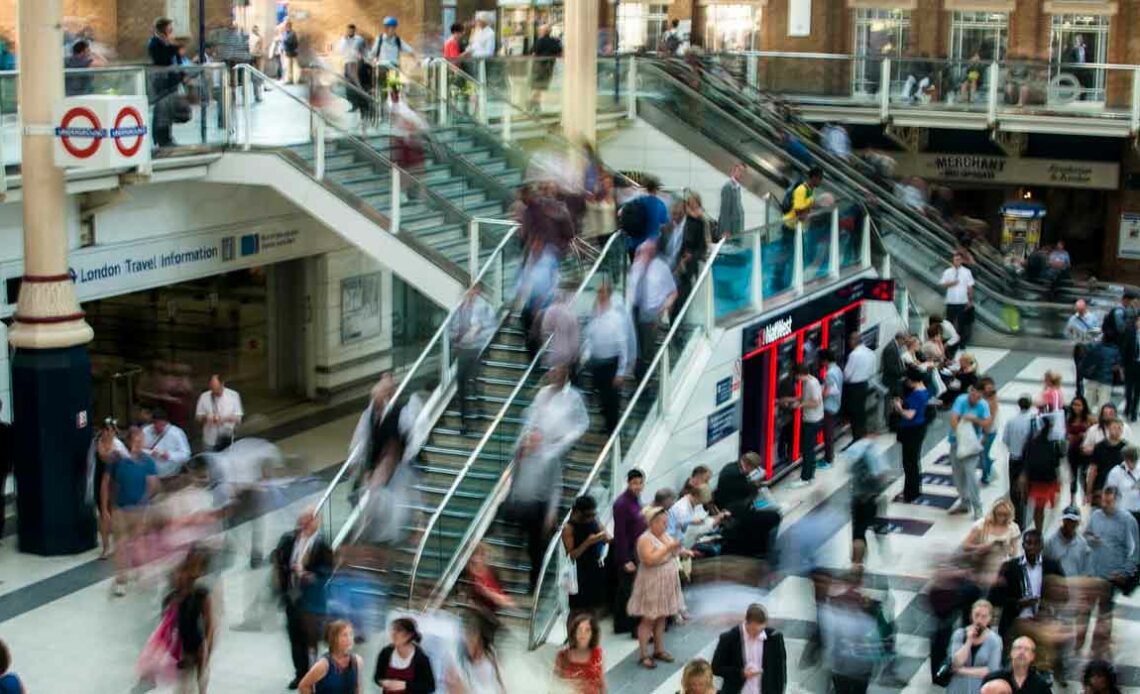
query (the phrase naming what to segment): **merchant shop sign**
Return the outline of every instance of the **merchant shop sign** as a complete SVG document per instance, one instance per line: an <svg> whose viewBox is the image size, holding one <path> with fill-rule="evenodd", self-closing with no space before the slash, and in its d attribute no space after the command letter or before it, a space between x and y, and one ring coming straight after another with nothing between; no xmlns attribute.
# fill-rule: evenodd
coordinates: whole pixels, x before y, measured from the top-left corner
<svg viewBox="0 0 1140 694"><path fill-rule="evenodd" d="M1119 184L1119 165L1115 163L1031 158L1013 158L994 155L918 153L898 156L897 170L900 175L917 176L931 180L971 182L991 184L1033 185L1115 190Z"/></svg>

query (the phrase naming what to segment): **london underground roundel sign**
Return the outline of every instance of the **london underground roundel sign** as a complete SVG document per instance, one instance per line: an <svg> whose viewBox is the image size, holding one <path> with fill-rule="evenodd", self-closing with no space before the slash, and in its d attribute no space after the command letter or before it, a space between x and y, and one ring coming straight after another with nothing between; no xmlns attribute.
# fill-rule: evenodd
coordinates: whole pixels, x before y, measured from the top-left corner
<svg viewBox="0 0 1140 694"><path fill-rule="evenodd" d="M113 127L110 132L110 136L113 140L118 151L125 157L133 157L140 149L145 139L147 128L138 110L131 106L126 106L118 112Z"/></svg>
<svg viewBox="0 0 1140 694"><path fill-rule="evenodd" d="M94 111L88 108L79 106L71 108L65 112L54 132L60 139L62 146L73 156L79 159L88 159L96 154L107 134ZM86 141L86 145L81 146L77 141Z"/></svg>

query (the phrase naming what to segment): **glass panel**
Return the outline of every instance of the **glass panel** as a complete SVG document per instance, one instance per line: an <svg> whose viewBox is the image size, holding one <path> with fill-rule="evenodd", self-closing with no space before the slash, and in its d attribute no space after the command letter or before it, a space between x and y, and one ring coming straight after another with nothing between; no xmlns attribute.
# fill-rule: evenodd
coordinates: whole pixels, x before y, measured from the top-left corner
<svg viewBox="0 0 1140 694"><path fill-rule="evenodd" d="M21 143L19 119L17 106L18 102L18 75L13 72L0 73L0 170L4 167L19 165Z"/></svg>
<svg viewBox="0 0 1140 694"><path fill-rule="evenodd" d="M1008 40L1008 14L1000 12L954 12L952 17L950 58L969 63L984 63L1004 59Z"/></svg>
<svg viewBox="0 0 1140 694"><path fill-rule="evenodd" d="M1111 17L1096 15L1069 15L1052 15L1050 55L1050 83L1064 88L1050 91L1049 98L1050 103L1101 102L1105 100L1106 73L1104 69L1080 67L1086 63L1107 63L1110 22Z"/></svg>
<svg viewBox="0 0 1140 694"><path fill-rule="evenodd" d="M804 282L807 283L824 277L828 274L830 263L830 238L831 216L830 210L820 210L803 222L802 251L804 267Z"/></svg>
<svg viewBox="0 0 1140 694"><path fill-rule="evenodd" d="M872 95L878 92L881 75L881 60L885 58L898 59L909 52L910 12L903 10L869 9L857 9L855 17L855 54L864 58L856 62L852 88L852 93L856 95Z"/></svg>
<svg viewBox="0 0 1140 694"><path fill-rule="evenodd" d="M716 52L732 52L757 50L761 33L762 8L757 4L711 4L703 6L705 33L705 49Z"/></svg>
<svg viewBox="0 0 1140 694"><path fill-rule="evenodd" d="M1096 117L1123 118L1130 115L1133 68L1079 68L1074 65L1047 63L1040 61L1006 61L1000 65L999 111L1021 113L1049 113L1077 117Z"/></svg>

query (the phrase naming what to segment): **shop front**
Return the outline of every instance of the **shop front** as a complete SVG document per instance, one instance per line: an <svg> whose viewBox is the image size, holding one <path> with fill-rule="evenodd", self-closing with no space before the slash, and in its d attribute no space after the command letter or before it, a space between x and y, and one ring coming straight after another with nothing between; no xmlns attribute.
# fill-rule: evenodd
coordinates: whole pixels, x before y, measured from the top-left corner
<svg viewBox="0 0 1140 694"><path fill-rule="evenodd" d="M800 460L804 445L822 446L822 437L813 442L800 441L800 411L784 403L799 395L800 388L794 376L794 367L798 364L816 365L819 349L831 349L841 367L846 361L846 347L849 335L856 334L872 349L876 349L880 339L878 325L863 329L865 301L894 301L894 280L861 278L840 286L828 294L764 319L742 330L742 392L740 454L754 450L762 457L765 480L772 480L788 473Z"/></svg>
<svg viewBox="0 0 1140 694"><path fill-rule="evenodd" d="M539 28L544 25L551 25L551 35L557 38L562 38L564 23L564 6L560 0L498 0L498 20L496 24L498 35L498 44L502 55L523 55L529 53L538 35Z"/></svg>

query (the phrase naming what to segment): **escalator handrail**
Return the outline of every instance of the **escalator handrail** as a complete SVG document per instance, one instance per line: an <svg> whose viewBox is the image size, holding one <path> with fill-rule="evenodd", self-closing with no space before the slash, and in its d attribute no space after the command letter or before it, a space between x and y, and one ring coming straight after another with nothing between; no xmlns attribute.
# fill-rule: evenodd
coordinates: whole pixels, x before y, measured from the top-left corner
<svg viewBox="0 0 1140 694"><path fill-rule="evenodd" d="M672 322L670 329L650 364L645 371L645 375L627 404L617 425L598 454L590 471L578 492L578 496L586 494L596 479L628 420L646 389L694 302L701 294L698 290L704 282L711 281L711 274L715 261L727 240L721 239L713 247L685 302L677 316ZM535 643L537 612L545 575L561 541L561 534L557 533L550 540L544 554L533 596L529 619L528 644L533 648ZM562 523L555 527L562 528L569 522L570 511L562 519ZM543 627L543 638L549 631L549 627Z"/></svg>
<svg viewBox="0 0 1140 694"><path fill-rule="evenodd" d="M385 407L383 416L387 416L391 410L408 388L411 381L448 330L450 324L463 302L462 298L448 313L416 360L407 372ZM348 470L356 464L360 458L363 442L354 447L332 480L316 506L317 512L323 507ZM513 239L519 228L519 224L512 224L497 245L491 255L483 265L472 284L480 282L490 270L493 264L502 253L507 244ZM362 497L356 506L362 508L366 498ZM449 364L443 368L451 369ZM351 521L346 520L346 526ZM356 516L350 515L351 520ZM357 513L355 507L353 513Z"/></svg>
<svg viewBox="0 0 1140 694"><path fill-rule="evenodd" d="M554 336L550 336L545 341L501 407L442 499L425 528L414 556L408 588L408 602L410 607L414 599L416 579L423 556L431 537L432 532L460 485L481 455L487 444L497 432L498 426L504 419L533 372L545 357L547 349ZM619 242L624 243L624 234L613 232L589 271L583 278L574 296L575 301L579 298L599 270L603 261L607 258L614 244ZM488 510L486 504L472 520L458 546L462 549L469 541L474 527ZM453 568L449 564L441 574L438 580L442 583Z"/></svg>

